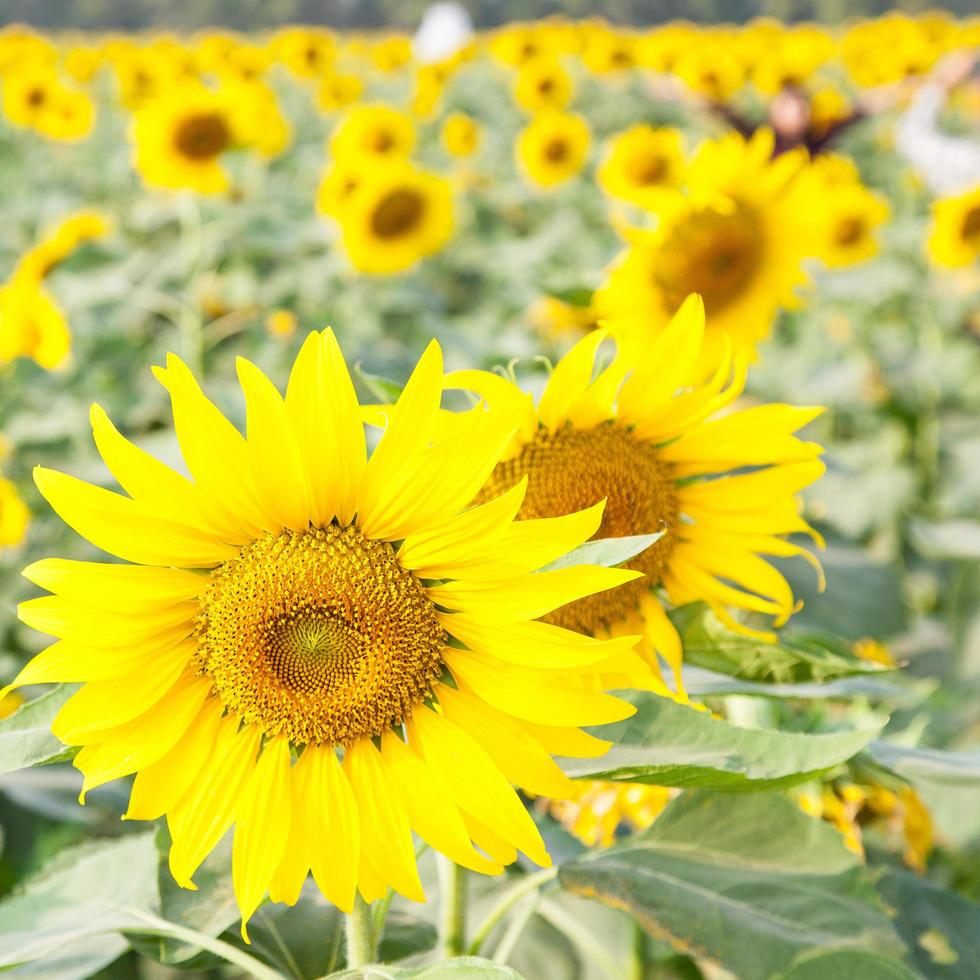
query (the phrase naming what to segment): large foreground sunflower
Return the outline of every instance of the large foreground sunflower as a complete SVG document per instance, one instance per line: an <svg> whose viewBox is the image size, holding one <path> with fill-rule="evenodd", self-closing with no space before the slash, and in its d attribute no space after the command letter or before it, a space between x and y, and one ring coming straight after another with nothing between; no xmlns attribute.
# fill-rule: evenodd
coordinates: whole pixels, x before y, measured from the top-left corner
<svg viewBox="0 0 980 980"><path fill-rule="evenodd" d="M938 200L933 205L933 218L927 243L928 255L936 265L951 267L964 267L980 259L980 186L959 195Z"/></svg>
<svg viewBox="0 0 980 980"><path fill-rule="evenodd" d="M99 547L132 565L46 559L27 568L26 577L53 594L20 605L22 621L59 639L26 666L14 683L84 682L51 726L62 740L78 747L84 794L111 780L136 772L127 818L167 818L172 838L170 869L185 888L206 856L234 823L233 883L245 925L267 891L275 899L294 904L309 870L328 900L349 911L357 888L368 902L392 889L422 901L411 830L464 867L493 874L515 859L517 848L542 865L550 861L536 827L510 785L559 798L570 785L549 755L590 756L608 746L577 728L627 717L633 707L596 689L596 677L636 661L629 640L598 641L538 620L556 607L636 578L637 572L586 566L535 572L597 531L603 507L552 520L516 521L527 485L523 482L478 506L471 505L516 429L515 416L478 407L441 424L442 357L434 342L422 356L369 458L356 394L331 331L309 336L294 365L285 398L249 361L238 362L248 412L245 438L204 395L186 366L174 356L154 373L170 394L177 433L190 479L170 469L121 436L98 406L91 411L96 444L125 496L43 468L35 473L41 492L65 521Z"/></svg>
<svg viewBox="0 0 980 980"><path fill-rule="evenodd" d="M680 689L681 642L663 607L702 599L729 626L771 640L772 633L735 621L731 609L755 613L779 626L794 612L795 602L788 581L762 556L814 556L784 536L801 532L820 539L801 516L796 493L822 475L821 447L793 435L822 411L774 403L731 411L745 384L745 357L727 351L710 380L693 384L705 333L703 303L691 296L642 358L620 349L610 364L596 373L596 355L607 333L600 329L586 336L557 364L537 407L512 381L483 371L460 371L446 378L450 385L479 393L493 409L522 417L520 432L476 499L488 500L528 480L519 516L528 519L553 517L606 501L599 537L618 537L665 532L661 538L627 564L645 576L614 591L589 597L551 613L548 622L595 636L642 635L637 651L658 672L658 654L671 666Z"/></svg>

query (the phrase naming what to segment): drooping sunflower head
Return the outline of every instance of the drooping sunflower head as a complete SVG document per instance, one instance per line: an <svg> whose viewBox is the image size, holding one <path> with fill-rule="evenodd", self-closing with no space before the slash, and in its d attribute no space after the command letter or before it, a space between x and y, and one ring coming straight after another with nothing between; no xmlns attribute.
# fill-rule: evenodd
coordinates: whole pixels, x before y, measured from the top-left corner
<svg viewBox="0 0 980 980"><path fill-rule="evenodd" d="M628 129L614 137L609 143L605 158L597 173L600 186L610 195L644 207L655 207L658 193L665 188L676 188L682 183L685 167L682 137L679 131L671 128L656 128L646 124L639 124Z"/></svg>
<svg viewBox="0 0 980 980"><path fill-rule="evenodd" d="M980 186L962 194L937 201L933 206L933 219L927 246L928 255L935 264L947 267L965 267L980 258Z"/></svg>
<svg viewBox="0 0 980 980"><path fill-rule="evenodd" d="M235 123L234 107L225 94L196 86L183 88L152 100L135 115L133 130L135 146L135 165L146 182L152 186L172 188L188 188L203 194L221 193L228 188L228 177L222 165L223 156L241 142Z"/></svg>
<svg viewBox="0 0 980 980"><path fill-rule="evenodd" d="M635 638L591 639L541 620L559 607L635 580L636 572L583 565L538 571L596 533L603 505L553 519L517 520L527 481L475 505L520 420L504 411L444 412L441 352L430 344L397 402L373 414L385 430L370 456L357 397L334 335L327 331L308 337L292 370L285 396L253 365L241 359L237 368L245 397L246 435L221 415L175 356L154 372L170 396L187 478L166 466L123 437L98 406L91 413L96 444L124 495L38 468L37 487L68 524L124 563L92 563L50 559L33 564L24 574L51 595L21 604L21 620L59 640L27 665L12 686L57 681L84 682L52 723L57 736L77 747L84 792L135 772L128 818L169 820L172 875L183 886L233 823L233 879L244 922L268 891L274 899L295 903L309 871L331 902L350 910L356 888L370 902L390 888L421 901L411 831L468 869L497 874L520 850L541 864L549 860L539 833L511 786L558 798L571 789L550 755L599 755L608 745L578 728L628 717L633 707L603 692L612 679L649 673L630 648Z"/></svg>
<svg viewBox="0 0 980 980"><path fill-rule="evenodd" d="M794 432L818 415L820 410L769 404L732 412L745 380L745 358L728 346L713 376L701 382L699 368L705 333L703 304L695 296L685 301L665 331L640 356L624 347L604 366L596 358L609 333L600 329L582 339L554 369L536 410L513 382L483 372L463 371L450 376L447 383L477 392L492 406L525 413L518 435L480 493L492 496L526 478L528 484L519 515L528 520L567 512L605 500L600 537L663 534L627 564L645 576L614 592L593 596L552 613L551 621L597 636L639 632L644 638L637 648L656 671L660 655L674 670L680 683L680 641L663 612L661 599L677 603L707 601L724 621L770 640L772 633L734 622L732 608L758 614L779 625L797 608L788 583L763 556L813 556L783 536L795 533L815 533L802 518L796 493L821 475L820 446L799 439Z"/></svg>
<svg viewBox="0 0 980 980"><path fill-rule="evenodd" d="M448 182L433 174L417 169L406 163L385 168L366 175L344 198L334 213L341 225L344 246L354 266L361 271L377 274L390 274L409 268L422 258L439 250L451 236L453 228L452 194Z"/></svg>
<svg viewBox="0 0 980 980"><path fill-rule="evenodd" d="M562 183L579 173L584 166L590 145L590 131L587 123L580 115L551 110L540 112L519 135L515 149L518 163L528 180L539 187L550 188Z"/></svg>
<svg viewBox="0 0 980 980"><path fill-rule="evenodd" d="M397 161L407 159L414 148L416 137L415 125L408 114L387 105L373 104L357 106L349 110L339 123L330 138L330 153L337 159L385 161Z"/></svg>

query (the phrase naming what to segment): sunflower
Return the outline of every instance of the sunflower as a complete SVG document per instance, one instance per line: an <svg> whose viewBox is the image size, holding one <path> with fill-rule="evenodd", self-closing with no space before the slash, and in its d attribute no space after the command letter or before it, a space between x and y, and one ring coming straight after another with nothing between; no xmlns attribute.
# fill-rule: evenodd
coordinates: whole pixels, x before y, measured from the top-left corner
<svg viewBox="0 0 980 980"><path fill-rule="evenodd" d="M96 445L128 497L40 467L34 477L43 496L69 525L127 565L48 559L29 566L24 575L52 595L22 603L22 621L59 639L26 666L11 686L55 681L84 682L51 726L65 743L83 746L74 762L84 775L82 795L105 783L135 772L127 819L168 818L171 874L186 888L208 853L234 823L233 882L245 928L264 895L294 904L309 870L328 900L349 911L357 889L367 902L379 899L389 886L410 899L424 900L413 853L412 831L465 868L496 875L521 852L540 865L551 863L540 835L510 784L558 798L570 785L549 754L590 757L609 746L578 728L628 717L633 707L596 689L605 671L639 659L627 650L632 640L594 640L538 620L559 606L634 579L638 572L589 566L536 572L589 537L601 523L602 505L556 520L517 521L525 482L480 506L471 504L514 432L515 418L479 407L444 421L442 356L434 341L425 351L396 405L386 407L387 426L369 459L355 390L332 331L309 335L293 367L285 398L250 361L237 362L246 403L247 437L243 437L205 396L185 365L173 355L155 373L170 395L188 479L124 439L97 405L91 413Z"/></svg>
<svg viewBox="0 0 980 980"><path fill-rule="evenodd" d="M822 411L771 403L733 412L729 407L743 390L746 358L728 348L714 376L702 383L691 384L705 334L703 303L689 296L663 333L639 357L620 347L609 365L595 375L596 355L608 331L599 329L584 337L554 369L537 409L513 382L488 372L464 371L449 375L446 384L479 393L495 411L523 412L520 432L476 500L490 499L525 480L529 481L519 516L526 519L552 518L606 500L599 537L619 537L664 532L662 537L627 564L645 577L613 592L577 602L550 615L548 622L595 636L642 635L637 650L659 676L658 655L672 668L681 697L681 642L663 606L704 600L727 625L769 641L773 633L735 621L731 609L749 611L780 625L795 611L790 585L762 556L803 556L819 567L812 555L783 536L803 532L820 539L802 518L795 494L822 475L821 447L793 435ZM661 680L658 693L670 693Z"/></svg>
<svg viewBox="0 0 980 980"><path fill-rule="evenodd" d="M410 116L395 108L379 104L359 105L347 112L334 131L330 139L330 151L335 159L365 159L377 161L393 161L407 159L412 152L416 139L416 128Z"/></svg>
<svg viewBox="0 0 980 980"><path fill-rule="evenodd" d="M364 83L360 77L352 74L336 73L331 73L324 78L317 91L317 104L323 111L330 112L348 106L358 101L363 93Z"/></svg>
<svg viewBox="0 0 980 980"><path fill-rule="evenodd" d="M674 789L646 784L584 780L576 780L573 785L575 794L564 800L548 800L546 804L549 814L576 838L588 847L608 847L614 843L621 830L639 831L649 828L678 791Z"/></svg>
<svg viewBox="0 0 980 980"><path fill-rule="evenodd" d="M31 358L45 370L54 370L64 366L70 356L71 338L69 327L64 315L52 297L33 276L16 275L0 288L0 365L22 357Z"/></svg>
<svg viewBox="0 0 980 980"><path fill-rule="evenodd" d="M927 244L927 250L930 258L937 265L949 267L963 267L976 261L980 255L980 186L965 193L936 201L932 209L932 223Z"/></svg>
<svg viewBox="0 0 980 980"><path fill-rule="evenodd" d="M317 194L317 210L325 216L337 218L356 190L362 185L364 177L363 169L353 160L336 161L323 176Z"/></svg>
<svg viewBox="0 0 980 980"><path fill-rule="evenodd" d="M405 270L421 259L441 249L453 232L452 194L448 182L442 178L404 163L387 167L365 175L363 180L349 195L335 213L341 225L343 244L353 265L360 271L377 274L389 274Z"/></svg>
<svg viewBox="0 0 980 980"><path fill-rule="evenodd" d="M664 188L676 188L683 182L685 163L682 134L674 128L658 128L645 124L638 124L618 134L609 141L605 158L597 172L598 183L610 195L643 207L655 208L658 197Z"/></svg>
<svg viewBox="0 0 980 980"><path fill-rule="evenodd" d="M20 497L15 486L10 480L0 477L0 549L17 546L23 541L30 521L30 512L26 505Z"/></svg>
<svg viewBox="0 0 980 980"><path fill-rule="evenodd" d="M4 73L2 89L2 101L3 111L8 121L17 126L35 128L49 110L60 88L60 84L56 75L51 69L32 66L13 72Z"/></svg>
<svg viewBox="0 0 980 980"><path fill-rule="evenodd" d="M229 187L228 177L222 165L222 156L237 143L234 106L223 94L201 87L191 87L178 90L150 101L134 118L135 165L148 185L169 188L187 188L203 194L223 193Z"/></svg>
<svg viewBox="0 0 980 980"><path fill-rule="evenodd" d="M519 70L514 85L514 98L518 105L532 113L545 109L564 109L571 101L574 95L574 86L571 77L558 60L553 58L539 58L530 62Z"/></svg>
<svg viewBox="0 0 980 980"><path fill-rule="evenodd" d="M576 114L550 110L539 113L519 135L515 148L517 160L529 181L540 187L549 188L564 182L579 173L585 164L590 142L590 130L584 118Z"/></svg>
<svg viewBox="0 0 980 980"><path fill-rule="evenodd" d="M709 371L717 365L727 336L751 358L757 343L770 333L778 309L796 304L795 290L803 281L804 236L801 216L791 189L805 158L790 152L772 161L773 136L770 130L761 130L748 142L736 133L701 145L687 173L687 191L658 198L660 224L654 232L636 232L629 248L616 260L595 300L600 315L616 318L626 315L638 329L637 342L646 343L664 327L689 294L701 294L707 311L709 334L703 353L704 367Z"/></svg>
<svg viewBox="0 0 980 980"><path fill-rule="evenodd" d="M478 149L481 135L480 127L472 117L462 112L453 112L446 117L441 130L441 138L442 144L448 154L455 157L469 157Z"/></svg>
<svg viewBox="0 0 980 980"><path fill-rule="evenodd" d="M40 279L46 276L52 268L64 260L77 248L86 241L104 236L109 230L107 219L99 212L92 210L84 210L75 213L62 220L58 225L44 236L41 241L21 257L15 269L15 275Z"/></svg>
<svg viewBox="0 0 980 980"><path fill-rule="evenodd" d="M869 260L878 254L879 246L876 231L889 218L890 210L887 200L860 184L851 184L834 190L826 195L815 197L811 202L812 211L811 226L815 236L813 253L829 267L840 267L854 265Z"/></svg>

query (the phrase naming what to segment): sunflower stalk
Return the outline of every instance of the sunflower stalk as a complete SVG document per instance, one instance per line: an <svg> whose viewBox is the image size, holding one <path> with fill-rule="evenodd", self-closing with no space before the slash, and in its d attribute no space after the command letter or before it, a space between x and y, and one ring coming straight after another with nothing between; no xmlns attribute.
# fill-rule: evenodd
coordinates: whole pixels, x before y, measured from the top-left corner
<svg viewBox="0 0 980 980"><path fill-rule="evenodd" d="M360 894L356 894L352 910L345 917L346 956L348 969L355 969L375 962L376 954L376 944L373 913L371 905L363 900Z"/></svg>
<svg viewBox="0 0 980 980"><path fill-rule="evenodd" d="M445 957L450 958L462 955L466 944L466 913L468 893L468 878L466 870L451 860L440 856L439 861L439 869L442 897L441 939Z"/></svg>

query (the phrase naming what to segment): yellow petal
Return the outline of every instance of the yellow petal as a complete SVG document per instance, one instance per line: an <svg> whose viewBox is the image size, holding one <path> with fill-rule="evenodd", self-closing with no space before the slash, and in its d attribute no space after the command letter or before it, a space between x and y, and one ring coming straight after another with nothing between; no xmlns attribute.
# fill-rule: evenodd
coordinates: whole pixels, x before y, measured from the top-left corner
<svg viewBox="0 0 980 980"><path fill-rule="evenodd" d="M530 793L555 798L563 798L570 794L571 783L537 741L525 731L522 725L509 716L497 711L474 696L445 686L440 688L439 703L445 717L468 733L491 757L507 780Z"/></svg>
<svg viewBox="0 0 980 980"><path fill-rule="evenodd" d="M503 663L475 652L446 648L443 655L446 664L457 679L461 679L480 697L501 711L519 718L557 726L585 726L603 724L624 719L636 712L634 707L612 696L563 685L553 679L553 672L529 670Z"/></svg>
<svg viewBox="0 0 980 980"><path fill-rule="evenodd" d="M423 840L461 866L486 874L499 874L503 869L477 853L472 847L461 815L438 771L427 764L390 729L381 738L381 752L389 771L405 805L412 828Z"/></svg>
<svg viewBox="0 0 980 980"><path fill-rule="evenodd" d="M290 832L291 808L290 783L290 752L287 739L280 736L268 741L241 791L235 817L236 821L232 854L232 871L234 892L242 918L241 933L245 942L249 942L247 931L248 920L262 901L277 868Z"/></svg>
<svg viewBox="0 0 980 980"><path fill-rule="evenodd" d="M238 358L236 362L239 380L246 399L247 419L247 451L254 484L266 522L300 532L308 528L312 509L300 447L282 398L272 383L255 365L243 358Z"/></svg>
<svg viewBox="0 0 980 980"><path fill-rule="evenodd" d="M554 432L567 421L577 401L581 399L593 378L596 356L599 346L608 338L608 330L599 329L591 332L581 339L558 363L549 379L538 406L538 414L542 424Z"/></svg>
<svg viewBox="0 0 980 980"><path fill-rule="evenodd" d="M426 590L431 600L444 608L473 614L480 614L502 619L535 619L578 599L613 588L642 577L643 573L634 570L587 565L581 565L531 574L495 582L453 581L430 587Z"/></svg>
<svg viewBox="0 0 980 980"><path fill-rule="evenodd" d="M521 724L550 755L578 758L593 758L600 757L608 751L613 743L595 737L575 727L560 727L543 725L523 719Z"/></svg>
<svg viewBox="0 0 980 980"><path fill-rule="evenodd" d="M514 791L491 758L472 738L457 725L426 707L419 707L406 725L410 744L418 750L429 765L440 772L453 797L461 808L481 820L490 823L499 834L539 865L549 866L551 862L537 828Z"/></svg>
<svg viewBox="0 0 980 980"><path fill-rule="evenodd" d="M210 567L234 556L238 549L202 536L193 528L159 518L154 512L130 499L53 470L36 467L34 473L35 481L41 493L66 524L101 549L126 560L149 565L177 565L185 567Z"/></svg>
<svg viewBox="0 0 980 980"><path fill-rule="evenodd" d="M239 720L236 715L222 718L212 755L178 804L167 816L173 842L170 851L169 864L172 875L181 887L195 889L192 878L199 866L224 835L234 820L241 793L246 780L254 769L261 735L255 726L247 726L239 732Z"/></svg>
<svg viewBox="0 0 980 980"><path fill-rule="evenodd" d="M357 496L366 464L366 443L356 393L341 351L332 330L328 328L322 335L313 332L303 345L290 376L285 402L287 411L300 444L310 490L314 523L324 527L335 515L343 526L351 521L357 508Z"/></svg>
<svg viewBox="0 0 980 980"><path fill-rule="evenodd" d="M407 813L380 753L368 738L360 738L346 750L343 767L356 800L360 818L362 854L386 883L405 897L422 903L426 900L418 874Z"/></svg>
<svg viewBox="0 0 980 980"><path fill-rule="evenodd" d="M175 807L194 782L207 761L212 756L224 706L219 698L211 698L205 702L199 713L184 734L170 750L158 760L137 773L133 783L126 819L152 820L160 817Z"/></svg>

